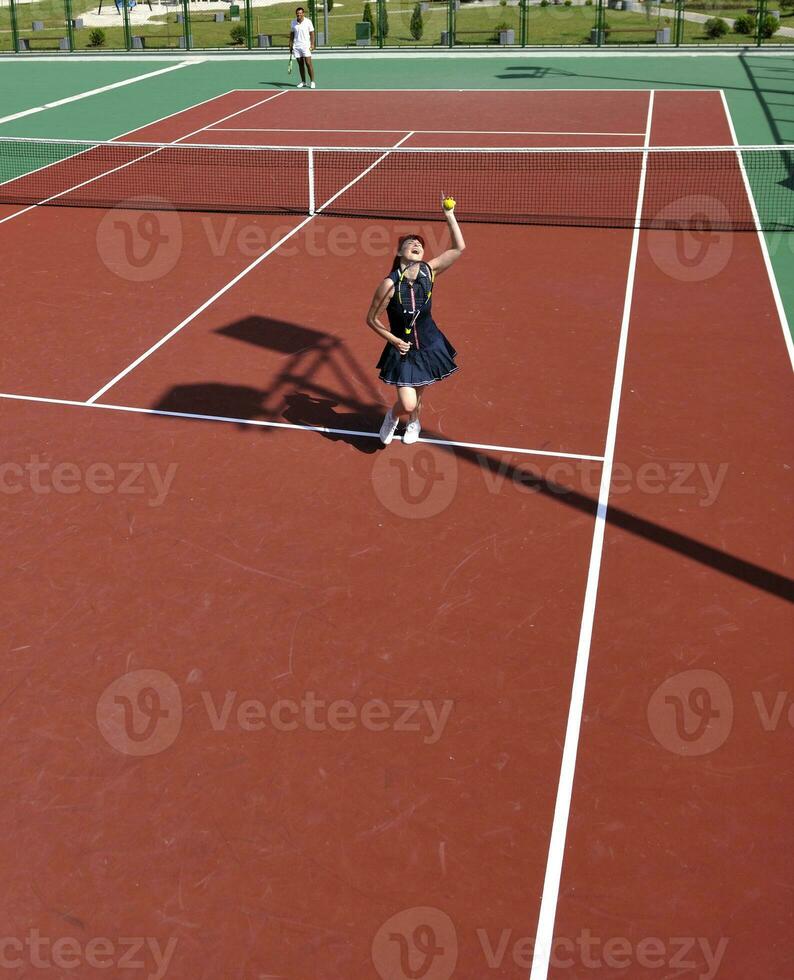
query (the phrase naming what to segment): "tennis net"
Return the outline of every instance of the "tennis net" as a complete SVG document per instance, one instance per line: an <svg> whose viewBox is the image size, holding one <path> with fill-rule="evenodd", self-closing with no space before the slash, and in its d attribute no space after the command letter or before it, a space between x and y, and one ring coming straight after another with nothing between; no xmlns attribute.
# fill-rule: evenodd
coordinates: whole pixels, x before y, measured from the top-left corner
<svg viewBox="0 0 794 980"><path fill-rule="evenodd" d="M635 226L642 171L646 171L640 223L643 228L752 231L757 225L768 230L794 230L794 146L512 149L270 147L0 138L0 205L62 205L255 213L336 215L425 220L438 218L441 194L454 195L460 220L505 223L617 227Z"/></svg>

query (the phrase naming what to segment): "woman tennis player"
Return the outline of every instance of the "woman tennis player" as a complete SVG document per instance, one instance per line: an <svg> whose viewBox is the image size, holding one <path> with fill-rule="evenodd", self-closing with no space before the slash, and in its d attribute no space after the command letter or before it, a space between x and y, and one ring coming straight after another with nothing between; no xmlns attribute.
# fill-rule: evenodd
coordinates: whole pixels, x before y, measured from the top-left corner
<svg viewBox="0 0 794 980"><path fill-rule="evenodd" d="M429 261L424 260L425 243L420 235L407 235L400 239L390 275L381 282L375 292L366 323L387 342L377 366L381 380L397 387L397 400L387 412L380 429L380 439L386 446L392 441L401 417L408 415L408 420L403 438L404 443L416 443L422 428L419 420L423 388L452 374L457 368L454 359L457 352L434 322L431 311L431 299L435 277L450 267L463 253L466 245L454 214L455 202L447 197L442 205L452 238L452 247ZM390 327L384 327L379 318L386 309Z"/></svg>

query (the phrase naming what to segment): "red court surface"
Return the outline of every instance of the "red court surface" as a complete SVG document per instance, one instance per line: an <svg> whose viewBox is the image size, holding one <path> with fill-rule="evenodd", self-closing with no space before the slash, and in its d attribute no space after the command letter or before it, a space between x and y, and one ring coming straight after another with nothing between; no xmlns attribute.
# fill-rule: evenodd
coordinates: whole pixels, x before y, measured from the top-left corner
<svg viewBox="0 0 794 980"><path fill-rule="evenodd" d="M794 409L781 317L757 234L466 224L467 255L438 282L434 314L459 351L460 372L427 393L420 444L382 448L375 435L391 393L373 371L381 348L363 322L372 292L390 265L395 236L417 225L381 219L6 206L0 212L6 309L1 377L6 508L2 611L8 642L0 699L9 805L1 809L4 963L18 976L309 979L672 977L783 980L791 963L786 764L791 729L763 722L785 683L792 622L785 547L786 451ZM232 93L127 135L124 140L221 142L330 146L422 146L611 145L732 145L733 137L720 92L433 93L449 134L415 132L404 93ZM632 202L666 206L652 154L627 187ZM442 223L420 222L431 253L445 247Z"/></svg>

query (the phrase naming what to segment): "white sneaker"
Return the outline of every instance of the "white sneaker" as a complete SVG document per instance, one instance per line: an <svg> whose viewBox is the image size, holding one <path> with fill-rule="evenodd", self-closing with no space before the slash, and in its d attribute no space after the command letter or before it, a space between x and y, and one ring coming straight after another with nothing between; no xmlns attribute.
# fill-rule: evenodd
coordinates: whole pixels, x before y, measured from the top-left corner
<svg viewBox="0 0 794 980"><path fill-rule="evenodd" d="M314 81L311 81L310 86L311 89L315 89L316 87L316 85Z"/></svg>
<svg viewBox="0 0 794 980"><path fill-rule="evenodd" d="M379 438L384 445L389 445L393 438L399 421L392 415L391 410L388 410L385 416L379 431Z"/></svg>
<svg viewBox="0 0 794 980"><path fill-rule="evenodd" d="M305 83L303 82L301 82L297 84L297 88L299 89L305 87Z"/></svg>
<svg viewBox="0 0 794 980"><path fill-rule="evenodd" d="M418 441L421 430L421 425L419 420L413 420L407 424L403 438L403 442L406 444L412 444Z"/></svg>

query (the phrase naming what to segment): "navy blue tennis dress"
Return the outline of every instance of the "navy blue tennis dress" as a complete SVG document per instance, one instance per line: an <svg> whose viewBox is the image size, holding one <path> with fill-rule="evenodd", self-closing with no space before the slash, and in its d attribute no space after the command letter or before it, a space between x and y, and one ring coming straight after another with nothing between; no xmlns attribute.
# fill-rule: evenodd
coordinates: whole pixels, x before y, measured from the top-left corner
<svg viewBox="0 0 794 980"><path fill-rule="evenodd" d="M417 278L412 282L397 268L388 277L396 286L387 307L390 329L393 335L410 342L412 348L403 356L393 344L387 343L376 366L380 371L380 379L390 385L418 387L429 385L448 376L457 370L455 362L456 351L432 318L432 304L433 274L428 264L422 261Z"/></svg>

